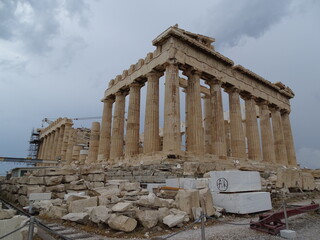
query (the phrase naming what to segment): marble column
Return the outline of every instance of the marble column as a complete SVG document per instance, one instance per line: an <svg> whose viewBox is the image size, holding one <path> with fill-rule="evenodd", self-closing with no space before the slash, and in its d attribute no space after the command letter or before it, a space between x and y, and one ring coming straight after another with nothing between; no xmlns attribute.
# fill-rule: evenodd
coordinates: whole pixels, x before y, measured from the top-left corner
<svg viewBox="0 0 320 240"><path fill-rule="evenodd" d="M262 101L264 102L259 103L260 107L260 125L261 135L262 147L263 161L271 163L275 163L276 162L275 155L274 145L270 120L270 113L267 101Z"/></svg>
<svg viewBox="0 0 320 240"><path fill-rule="evenodd" d="M230 124L228 120L224 120L225 133L226 145L227 152L227 156L231 156L231 137L230 128Z"/></svg>
<svg viewBox="0 0 320 240"><path fill-rule="evenodd" d="M65 125L62 125L60 128L58 140L56 152L56 158L59 158L61 161L61 152L63 141L64 135Z"/></svg>
<svg viewBox="0 0 320 240"><path fill-rule="evenodd" d="M55 135L56 131L54 130L55 131L51 131L50 136L50 141L48 154L47 159L49 160L53 160L53 156L52 158L54 147L54 143Z"/></svg>
<svg viewBox="0 0 320 240"><path fill-rule="evenodd" d="M80 159L80 151L82 150L82 146L76 145L74 145L72 151L72 162L79 161Z"/></svg>
<svg viewBox="0 0 320 240"><path fill-rule="evenodd" d="M231 144L231 155L232 157L241 158L247 158L246 149L245 137L243 129L240 102L239 94L240 90L234 87L230 87L232 88L227 88L226 91L229 95L229 106L230 122Z"/></svg>
<svg viewBox="0 0 320 240"><path fill-rule="evenodd" d="M116 95L115 102L115 107L113 119L112 134L111 143L111 147L110 158L113 159L123 156L124 135L124 126L125 106L125 94L121 92L118 92L114 95Z"/></svg>
<svg viewBox="0 0 320 240"><path fill-rule="evenodd" d="M295 149L293 137L290 120L289 115L289 111L285 110L282 110L282 115L281 115L283 130L285 141L286 148L287 152L288 164L291 166L297 166L297 163Z"/></svg>
<svg viewBox="0 0 320 240"><path fill-rule="evenodd" d="M98 155L98 160L99 162L103 162L109 159L110 155L111 134L112 118L112 109L114 101L114 98L108 98L103 101L104 104L101 124L100 137Z"/></svg>
<svg viewBox="0 0 320 240"><path fill-rule="evenodd" d="M165 84L165 92L164 115L164 119L163 142L163 152L170 152L174 154L177 154L181 152L181 141L180 118L180 103L179 80L179 70L177 65L169 63L166 65Z"/></svg>
<svg viewBox="0 0 320 240"><path fill-rule="evenodd" d="M212 113L212 109L213 109L211 101L211 96L209 95L205 95L203 96L204 102L204 135L205 149L205 153L213 154L212 139L213 128Z"/></svg>
<svg viewBox="0 0 320 240"><path fill-rule="evenodd" d="M259 131L257 119L256 105L255 98L251 95L248 94L243 96L244 100L245 98L246 124L246 131L248 150L248 158L252 160L261 161L262 159Z"/></svg>
<svg viewBox="0 0 320 240"><path fill-rule="evenodd" d="M143 151L145 154L155 152L160 150L159 122L159 79L164 73L153 71L147 74L147 88L146 103L144 133L144 138Z"/></svg>
<svg viewBox="0 0 320 240"><path fill-rule="evenodd" d="M126 135L125 156L128 157L133 156L139 154L139 142L140 120L140 92L141 84L137 83L130 84L129 98L128 117L126 129Z"/></svg>
<svg viewBox="0 0 320 240"><path fill-rule="evenodd" d="M40 158L43 159L45 159L47 147L47 139L48 139L46 134L43 138L43 146Z"/></svg>
<svg viewBox="0 0 320 240"><path fill-rule="evenodd" d="M44 138L42 138L41 140L40 138L38 145L38 149L36 158L39 159L41 159L41 155L43 150Z"/></svg>
<svg viewBox="0 0 320 240"><path fill-rule="evenodd" d="M89 145L89 150L87 160L86 162L90 164L91 163L97 162L98 155L99 141L100 127L100 123L98 122L93 122L91 128L90 138Z"/></svg>
<svg viewBox="0 0 320 240"><path fill-rule="evenodd" d="M186 89L187 99L187 125L186 134L188 139L186 149L187 151L193 153L200 154L204 153L204 132L202 122L202 109L201 100L200 83L200 79L201 73L190 69L183 73L188 76L188 85Z"/></svg>
<svg viewBox="0 0 320 240"><path fill-rule="evenodd" d="M213 79L214 80L207 81L207 83L210 87L211 100L213 109L212 115L213 123L213 132L212 136L213 154L224 157L228 156L227 155L226 141L225 134L225 129L224 122L223 107L221 91L221 84L222 84L219 80Z"/></svg>
<svg viewBox="0 0 320 240"><path fill-rule="evenodd" d="M275 151L276 163L284 165L288 165L288 161L287 154L286 146L284 136L280 110L278 107L273 106L269 109L271 110L272 124L273 131L274 143Z"/></svg>
<svg viewBox="0 0 320 240"><path fill-rule="evenodd" d="M61 150L61 160L66 160L66 156L68 145L69 135L70 129L71 131L72 124L70 123L66 123L65 126L63 138Z"/></svg>
<svg viewBox="0 0 320 240"><path fill-rule="evenodd" d="M52 150L51 157L52 160L56 160L56 152L58 145L58 141L60 132L60 128L56 128L54 135L53 146Z"/></svg>
<svg viewBox="0 0 320 240"><path fill-rule="evenodd" d="M76 130L72 128L71 128L69 132L68 140L68 144L66 154L66 158L65 158L67 162L67 163L71 163L72 159L73 146L75 145L76 134Z"/></svg>

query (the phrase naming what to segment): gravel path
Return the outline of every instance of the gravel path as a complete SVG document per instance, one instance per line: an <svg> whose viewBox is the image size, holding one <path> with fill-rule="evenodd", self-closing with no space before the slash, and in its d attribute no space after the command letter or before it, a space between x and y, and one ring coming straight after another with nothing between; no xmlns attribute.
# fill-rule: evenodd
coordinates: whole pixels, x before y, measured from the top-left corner
<svg viewBox="0 0 320 240"><path fill-rule="evenodd" d="M266 240L283 239L283 238L256 231L251 229L247 226L238 226L220 223L206 228L206 240L221 240L228 239L237 240L244 239L249 240L264 239ZM320 239L320 215L313 213L305 213L307 214L298 215L294 217L289 217L289 229L296 231L297 235L297 239L310 240L316 240ZM192 230L186 231L175 236L169 239L174 240L180 240L178 239L188 240L201 239L201 234L200 229L196 230ZM248 222L248 220L235 221L237 222L244 223Z"/></svg>

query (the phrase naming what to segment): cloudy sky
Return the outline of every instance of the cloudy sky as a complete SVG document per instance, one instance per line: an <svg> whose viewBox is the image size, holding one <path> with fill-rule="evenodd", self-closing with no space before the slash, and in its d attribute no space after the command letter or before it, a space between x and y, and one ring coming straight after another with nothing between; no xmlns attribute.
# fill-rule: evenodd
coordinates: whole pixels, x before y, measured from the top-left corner
<svg viewBox="0 0 320 240"><path fill-rule="evenodd" d="M320 63L319 59L320 53L319 41L320 37L320 1L278 0L200 0L196 1L180 0L164 0L160 1L146 0L133 1L125 0L0 0L0 156L26 157L31 130L41 126L43 118L102 116L102 105L100 100L109 81L139 59L145 57L146 53L154 50L151 41L165 29L177 23L186 30L216 38L215 49L240 64L273 82L280 81L292 88L297 96L291 101L292 107L291 119L298 159L302 166L320 168L320 128L318 122L320 118ZM77 121L75 126L90 126L90 121Z"/></svg>

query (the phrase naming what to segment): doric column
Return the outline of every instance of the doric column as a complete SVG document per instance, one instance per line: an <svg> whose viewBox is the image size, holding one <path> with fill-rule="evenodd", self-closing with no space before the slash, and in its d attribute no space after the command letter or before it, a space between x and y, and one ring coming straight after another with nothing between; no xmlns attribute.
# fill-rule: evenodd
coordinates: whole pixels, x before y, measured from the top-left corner
<svg viewBox="0 0 320 240"><path fill-rule="evenodd" d="M50 154L52 153L50 153L52 148L51 143L52 139L51 141L52 137L52 133L50 133L52 132L48 133L47 138L47 143L46 150L44 158L47 160L51 159L50 158Z"/></svg>
<svg viewBox="0 0 320 240"><path fill-rule="evenodd" d="M56 160L56 151L57 149L59 136L60 132L60 128L56 128L54 135L53 146L52 152L51 154L51 158L52 160Z"/></svg>
<svg viewBox="0 0 320 240"><path fill-rule="evenodd" d="M273 133L274 141L275 153L276 159L276 163L286 165L288 165L287 151L286 148L284 136L280 110L278 107L274 106L270 108L271 112L272 122Z"/></svg>
<svg viewBox="0 0 320 240"><path fill-rule="evenodd" d="M110 156L111 133L112 117L112 107L114 102L114 98L108 98L103 101L104 104L101 124L100 137L98 155L98 161L101 162L106 161Z"/></svg>
<svg viewBox="0 0 320 240"><path fill-rule="evenodd" d="M97 162L98 152L99 142L100 124L99 122L93 122L92 124L90 136L89 147L88 157L86 162L89 163Z"/></svg>
<svg viewBox="0 0 320 240"><path fill-rule="evenodd" d="M79 161L80 159L80 151L82 150L82 146L78 145L74 145L72 151L72 162Z"/></svg>
<svg viewBox="0 0 320 240"><path fill-rule="evenodd" d="M57 157L61 159L61 152L63 141L64 135L65 125L62 125L60 128L58 140L56 152L55 156L56 154L56 158Z"/></svg>
<svg viewBox="0 0 320 240"><path fill-rule="evenodd" d="M45 159L47 144L47 135L43 137L43 139L42 146L43 144L41 154L40 156L40 159Z"/></svg>
<svg viewBox="0 0 320 240"><path fill-rule="evenodd" d="M226 89L226 91L229 95L229 106L230 122L231 144L231 156L234 157L243 158L247 158L246 151L245 137L244 134L242 122L241 110L240 106L239 89L238 89L234 87L231 87Z"/></svg>
<svg viewBox="0 0 320 240"><path fill-rule="evenodd" d="M114 113L112 130L111 147L110 158L112 159L123 156L124 133L124 125L125 105L125 94L121 92L118 92L114 95L116 95L115 102L115 108Z"/></svg>
<svg viewBox="0 0 320 240"><path fill-rule="evenodd" d="M69 132L68 143L66 154L66 159L67 163L71 163L72 159L73 146L75 145L76 131L75 129L71 128Z"/></svg>
<svg viewBox="0 0 320 240"><path fill-rule="evenodd" d="M49 137L49 149L47 158L48 160L52 160L53 159L52 156L54 146L54 142L55 132L57 131L51 131Z"/></svg>
<svg viewBox="0 0 320 240"><path fill-rule="evenodd" d="M149 153L153 152L160 151L160 147L159 124L159 78L164 74L160 72L153 71L147 74L147 83L146 107L145 113L144 140L143 149L144 153Z"/></svg>
<svg viewBox="0 0 320 240"><path fill-rule="evenodd" d="M137 83L132 83L131 85L130 83L129 100L128 117L126 129L126 135L125 156L129 157L135 155L139 154L139 141L140 119L140 92L141 84Z"/></svg>
<svg viewBox="0 0 320 240"><path fill-rule="evenodd" d="M181 141L180 118L180 103L179 80L179 72L178 66L174 64L168 63L166 67L165 88L165 94L164 115L164 119L163 142L163 151L166 152L181 153Z"/></svg>
<svg viewBox="0 0 320 240"><path fill-rule="evenodd" d="M270 112L268 106L268 101L264 101L260 103L260 123L261 137L262 145L263 161L267 162L274 163L276 162L275 155L274 145L270 120Z"/></svg>
<svg viewBox="0 0 320 240"><path fill-rule="evenodd" d="M204 95L203 100L204 98L204 134L205 148L205 152L211 154L213 153L212 140L213 127L212 114L213 109L210 95Z"/></svg>
<svg viewBox="0 0 320 240"><path fill-rule="evenodd" d="M39 139L38 148L36 157L37 159L41 159L41 154L43 147L43 143L44 139Z"/></svg>
<svg viewBox="0 0 320 240"><path fill-rule="evenodd" d="M225 133L226 145L227 152L227 156L231 156L231 139L230 126L230 122L228 120L224 120Z"/></svg>
<svg viewBox="0 0 320 240"><path fill-rule="evenodd" d="M213 124L213 132L212 136L213 154L226 157L227 156L226 147L225 129L224 122L223 107L221 91L221 82L218 80L214 79L206 82L208 83L206 84L210 85L210 89L211 99L213 110L212 114Z"/></svg>
<svg viewBox="0 0 320 240"><path fill-rule="evenodd" d="M262 159L260 141L259 131L257 119L256 104L255 100L253 96L249 94L243 95L243 97L245 99L246 123L246 133L248 149L248 158L252 160L261 161Z"/></svg>
<svg viewBox="0 0 320 240"><path fill-rule="evenodd" d="M288 164L292 166L297 166L297 163L295 149L293 137L290 120L289 115L289 111L286 110L282 110L282 117L281 115L283 130L285 140L286 148L287 152Z"/></svg>
<svg viewBox="0 0 320 240"><path fill-rule="evenodd" d="M202 107L201 102L200 81L200 77L201 73L192 69L188 69L188 70L183 72L188 78L188 85L186 89L187 99L187 118L186 133L188 141L187 140L186 151L193 153L204 153L204 135L202 121Z"/></svg>
<svg viewBox="0 0 320 240"><path fill-rule="evenodd" d="M66 160L66 156L68 145L69 135L72 125L71 123L66 123L65 126L63 138L62 142L61 153L61 160Z"/></svg>

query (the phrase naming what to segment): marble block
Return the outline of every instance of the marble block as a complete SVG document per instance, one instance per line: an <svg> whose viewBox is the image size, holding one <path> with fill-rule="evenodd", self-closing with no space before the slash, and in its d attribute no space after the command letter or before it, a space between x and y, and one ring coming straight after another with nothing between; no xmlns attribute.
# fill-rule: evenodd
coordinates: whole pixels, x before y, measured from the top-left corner
<svg viewBox="0 0 320 240"><path fill-rule="evenodd" d="M211 191L218 192L235 192L256 191L261 191L261 183L260 176L259 172L255 171L238 171L210 171L209 187Z"/></svg>
<svg viewBox="0 0 320 240"><path fill-rule="evenodd" d="M231 213L244 214L259 212L270 210L272 209L270 194L269 192L257 192L235 193L222 193L212 192L213 202L216 206L224 208L227 212Z"/></svg>

